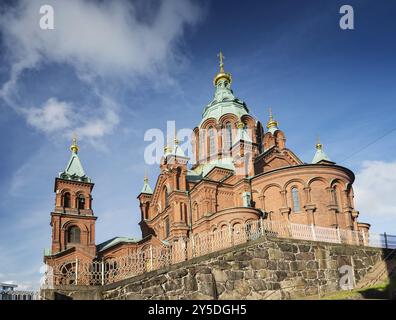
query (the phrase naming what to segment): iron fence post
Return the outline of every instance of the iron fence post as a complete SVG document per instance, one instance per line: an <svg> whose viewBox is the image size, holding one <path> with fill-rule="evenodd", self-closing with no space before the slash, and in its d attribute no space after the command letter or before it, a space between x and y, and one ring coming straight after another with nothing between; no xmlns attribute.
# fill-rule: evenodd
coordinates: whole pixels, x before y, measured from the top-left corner
<svg viewBox="0 0 396 320"><path fill-rule="evenodd" d="M227 225L229 226L229 230L230 244L232 247L233 243L233 237L232 228L231 224Z"/></svg>
<svg viewBox="0 0 396 320"><path fill-rule="evenodd" d="M187 259L187 238L183 237L182 236L183 246L183 251L184 261L188 260Z"/></svg>
<svg viewBox="0 0 396 320"><path fill-rule="evenodd" d="M316 240L315 228L313 224L311 224L311 229L312 233L313 241L317 241Z"/></svg>
<svg viewBox="0 0 396 320"><path fill-rule="evenodd" d="M388 249L388 245L387 236L386 232L384 232L385 247L387 249Z"/></svg>
<svg viewBox="0 0 396 320"><path fill-rule="evenodd" d="M78 258L76 258L76 262L75 273L75 284L78 285Z"/></svg>
<svg viewBox="0 0 396 320"><path fill-rule="evenodd" d="M260 227L261 235L264 236L264 230L263 219L264 218L260 217L260 221L259 224L260 222Z"/></svg>
<svg viewBox="0 0 396 320"><path fill-rule="evenodd" d="M361 230L362 236L363 246L367 245L366 244L366 241L365 234L364 230Z"/></svg>
<svg viewBox="0 0 396 320"><path fill-rule="evenodd" d="M153 252L152 245L150 245L150 271L154 270L153 269Z"/></svg>
<svg viewBox="0 0 396 320"><path fill-rule="evenodd" d="M195 238L193 234L191 238L192 248L192 257L195 257L195 241L194 237Z"/></svg>
<svg viewBox="0 0 396 320"><path fill-rule="evenodd" d="M104 260L102 258L101 267L101 284L104 285L105 276L104 272L105 272L104 264Z"/></svg>

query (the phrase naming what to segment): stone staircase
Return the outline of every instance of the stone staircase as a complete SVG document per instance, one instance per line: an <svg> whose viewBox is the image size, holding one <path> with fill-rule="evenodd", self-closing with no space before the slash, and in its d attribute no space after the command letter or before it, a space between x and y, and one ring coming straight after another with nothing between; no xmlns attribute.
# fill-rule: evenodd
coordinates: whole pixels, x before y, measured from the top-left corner
<svg viewBox="0 0 396 320"><path fill-rule="evenodd" d="M391 277L396 275L396 249L394 249L384 259L379 261L374 265L373 269L362 278L357 285L355 289L361 289L369 287L385 281Z"/></svg>

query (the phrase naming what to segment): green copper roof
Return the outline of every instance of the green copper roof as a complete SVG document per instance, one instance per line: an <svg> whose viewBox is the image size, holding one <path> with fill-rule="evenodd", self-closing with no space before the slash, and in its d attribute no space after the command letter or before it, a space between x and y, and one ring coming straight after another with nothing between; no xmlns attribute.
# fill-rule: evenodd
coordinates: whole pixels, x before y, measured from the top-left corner
<svg viewBox="0 0 396 320"><path fill-rule="evenodd" d="M312 164L315 164L323 160L326 161L331 161L330 159L323 150L322 148L317 148L316 152L312 161Z"/></svg>
<svg viewBox="0 0 396 320"><path fill-rule="evenodd" d="M218 159L211 161L208 163L202 164L197 167L193 170L189 170L187 173L187 179L191 181L198 181L200 180L208 174L212 169L216 167L235 171L235 165L234 167L233 159L230 157L225 157L227 158Z"/></svg>
<svg viewBox="0 0 396 320"><path fill-rule="evenodd" d="M139 241L133 238L123 237L116 237L97 245L97 251L99 252L107 249L119 243L135 243Z"/></svg>
<svg viewBox="0 0 396 320"><path fill-rule="evenodd" d="M141 191L141 193L149 194L153 194L153 192L149 184L148 185L148 180L149 179L145 178L143 187Z"/></svg>
<svg viewBox="0 0 396 320"><path fill-rule="evenodd" d="M171 147L168 146L165 151L164 156L169 161L174 161L174 160L183 162L187 162L189 159L185 154L183 150L179 144L179 142L175 137L175 140L173 146Z"/></svg>
<svg viewBox="0 0 396 320"><path fill-rule="evenodd" d="M220 79L217 83L213 100L206 106L204 110L202 115L202 119L200 125L207 119L212 118L219 120L221 116L228 113L235 114L239 118L244 115L249 114L249 111L245 103L234 96L233 92L230 87L230 83L225 79Z"/></svg>
<svg viewBox="0 0 396 320"><path fill-rule="evenodd" d="M87 177L85 173L79 158L76 150L72 150L72 155L69 161L65 170L59 174L59 177L63 179L70 180L86 182L91 182L91 178Z"/></svg>

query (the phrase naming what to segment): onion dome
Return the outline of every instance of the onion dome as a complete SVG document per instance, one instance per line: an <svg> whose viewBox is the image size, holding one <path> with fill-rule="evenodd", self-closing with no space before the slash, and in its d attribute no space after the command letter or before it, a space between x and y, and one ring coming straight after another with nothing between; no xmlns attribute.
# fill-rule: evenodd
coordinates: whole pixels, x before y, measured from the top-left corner
<svg viewBox="0 0 396 320"><path fill-rule="evenodd" d="M278 123L277 121L273 119L272 109L270 107L269 111L270 115L269 123L268 121L267 126L268 131L272 133L273 134L277 129L278 131Z"/></svg>
<svg viewBox="0 0 396 320"><path fill-rule="evenodd" d="M224 71L224 56L220 51L219 55L220 61L219 63L220 69L214 78L213 83L215 87L215 91L214 96L211 102L207 104L203 111L202 115L202 119L199 126L201 126L205 120L210 119L215 119L217 122L224 114L234 114L238 118L244 115L248 115L249 113L248 107L246 106L245 102L237 98L234 94L231 88L232 77L231 74Z"/></svg>
<svg viewBox="0 0 396 320"><path fill-rule="evenodd" d="M230 73L226 73L224 70L224 60L223 62L224 57L221 51L220 52L218 55L219 59L219 71L214 78L213 82L214 86L217 86L217 84L220 79L224 79L227 80L230 85L232 81L232 77Z"/></svg>

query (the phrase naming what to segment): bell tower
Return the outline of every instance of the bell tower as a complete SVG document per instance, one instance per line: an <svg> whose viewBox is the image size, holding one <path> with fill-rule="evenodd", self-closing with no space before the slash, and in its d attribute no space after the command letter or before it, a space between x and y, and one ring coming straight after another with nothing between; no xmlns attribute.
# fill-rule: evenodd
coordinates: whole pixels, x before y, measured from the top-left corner
<svg viewBox="0 0 396 320"><path fill-rule="evenodd" d="M59 174L55 181L54 189L55 195L55 207L51 215L52 238L51 255L58 254L72 248L83 252L87 255L94 257L96 255L95 234L95 222L97 218L94 215L92 208L92 198L91 193L94 185L89 177L85 174L78 155L79 148L77 144L77 140L74 136L70 149L72 154L65 170Z"/></svg>

